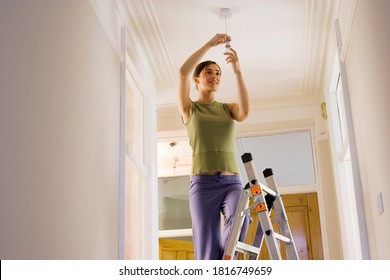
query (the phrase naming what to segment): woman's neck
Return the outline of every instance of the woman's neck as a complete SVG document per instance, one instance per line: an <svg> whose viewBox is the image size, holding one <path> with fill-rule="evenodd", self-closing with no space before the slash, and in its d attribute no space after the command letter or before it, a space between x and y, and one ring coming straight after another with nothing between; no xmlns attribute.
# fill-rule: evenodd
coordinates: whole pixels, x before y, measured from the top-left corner
<svg viewBox="0 0 390 280"><path fill-rule="evenodd" d="M211 104L215 102L216 101L214 97L214 92L209 93L205 93L199 92L198 102L202 104Z"/></svg>

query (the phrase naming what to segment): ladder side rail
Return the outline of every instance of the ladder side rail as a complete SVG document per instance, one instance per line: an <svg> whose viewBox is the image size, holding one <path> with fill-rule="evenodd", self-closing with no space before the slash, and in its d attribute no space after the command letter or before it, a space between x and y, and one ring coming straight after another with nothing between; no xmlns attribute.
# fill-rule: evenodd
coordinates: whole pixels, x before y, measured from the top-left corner
<svg viewBox="0 0 390 280"><path fill-rule="evenodd" d="M223 260L234 260L236 248L238 241L242 228L245 217L245 209L248 208L250 195L248 190L244 189L243 188L240 198L235 214L231 231L229 234L223 257Z"/></svg>
<svg viewBox="0 0 390 280"><path fill-rule="evenodd" d="M280 260L281 258L280 249L274 234L274 232L269 214L263 192L262 192L260 188L260 192L256 195L251 194L256 201L257 198L260 207L255 208L262 208L261 210L257 210L259 219L262 226L263 232L264 238L265 236L267 246L271 259L275 259ZM260 186L256 176L255 165L250 154L246 154L243 156L243 160L247 174L250 186L258 185Z"/></svg>
<svg viewBox="0 0 390 280"><path fill-rule="evenodd" d="M297 260L299 259L295 244L288 221L287 217L282 201L279 196L274 202L274 209L278 222L282 235L289 239L290 241L291 242L286 242L286 252L288 259Z"/></svg>
<svg viewBox="0 0 390 280"><path fill-rule="evenodd" d="M268 186L277 194L273 203L276 218L280 228L282 235L290 241L286 242L286 252L288 259L297 260L299 259L294 240L292 235L284 205L281 197L278 191L276 181L271 169L264 171L264 175Z"/></svg>
<svg viewBox="0 0 390 280"><path fill-rule="evenodd" d="M258 216L260 221L263 226L263 229L264 237L266 240L266 242L269 254L272 260L279 260L283 259L281 257L279 245L276 238L267 210L264 211L260 212L259 211Z"/></svg>
<svg viewBox="0 0 390 280"><path fill-rule="evenodd" d="M260 250L262 246L264 239L264 235L262 227L260 221L259 221L254 238L253 243L252 243L254 247L258 247L259 249ZM259 255L255 257L252 257L251 255L250 260L257 260L259 256ZM260 255L260 251L259 252Z"/></svg>

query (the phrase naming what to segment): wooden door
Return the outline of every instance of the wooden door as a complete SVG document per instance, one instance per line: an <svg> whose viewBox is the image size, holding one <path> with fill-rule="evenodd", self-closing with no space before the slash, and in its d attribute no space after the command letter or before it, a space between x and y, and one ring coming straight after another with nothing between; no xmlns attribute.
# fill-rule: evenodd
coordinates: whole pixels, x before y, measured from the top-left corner
<svg viewBox="0 0 390 280"><path fill-rule="evenodd" d="M194 254L193 243L190 241L173 240L167 239L160 239L159 242L159 252L160 260L193 260L195 259Z"/></svg>
<svg viewBox="0 0 390 280"><path fill-rule="evenodd" d="M298 253L300 259L305 260L310 259L319 260L323 259L323 251L317 197L316 193L283 195L282 198L291 230L296 246ZM165 239L160 239L160 259L164 260L187 259L194 259L194 254L192 242L188 241L171 240ZM258 224L258 218L256 212L251 212L253 221L248 230L246 239L246 243L252 244ZM259 259L269 259L269 255L264 240ZM281 254L283 259L287 259L284 250L284 245L282 241L281 246ZM243 259L246 258L241 253L237 259ZM276 223L273 230L278 231L278 227ZM271 211L271 217L274 215Z"/></svg>

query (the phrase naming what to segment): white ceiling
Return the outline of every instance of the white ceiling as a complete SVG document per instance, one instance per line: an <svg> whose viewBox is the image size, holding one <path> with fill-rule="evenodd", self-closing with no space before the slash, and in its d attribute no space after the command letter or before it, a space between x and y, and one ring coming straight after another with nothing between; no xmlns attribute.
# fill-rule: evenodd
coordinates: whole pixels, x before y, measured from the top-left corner
<svg viewBox="0 0 390 280"><path fill-rule="evenodd" d="M293 104L305 102L311 103L318 101L321 94L324 60L330 25L332 24L333 0L190 0L146 0L149 12L147 23L153 22L158 41L150 44L159 44L159 53L154 54L154 60L158 101L158 105L171 105L175 103L176 93L176 73L180 66L189 55L197 49L216 33L225 33L225 20L218 15L221 8L230 8L233 16L227 20L228 33L232 36L232 47L238 51L241 65L250 93L253 102ZM236 95L234 79L229 65L225 63L223 53L224 47L220 46L211 50L204 58L215 60L222 68L222 82L217 99L234 101ZM196 90L192 91L191 97L196 99Z"/></svg>

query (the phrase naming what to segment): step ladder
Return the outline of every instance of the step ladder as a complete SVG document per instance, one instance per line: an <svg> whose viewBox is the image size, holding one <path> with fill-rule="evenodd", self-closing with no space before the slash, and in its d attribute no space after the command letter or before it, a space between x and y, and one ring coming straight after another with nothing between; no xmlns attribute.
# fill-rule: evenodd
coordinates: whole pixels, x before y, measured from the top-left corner
<svg viewBox="0 0 390 280"><path fill-rule="evenodd" d="M231 232L230 232L223 256L223 260L233 260L238 252L248 255L250 260L254 260L258 259L263 241L265 239L271 260L281 260L280 247L277 240L285 243L286 253L288 259L295 260L299 259L293 238L291 233L283 203L278 191L272 169L265 169L263 173L266 180L267 186L261 184L257 178L254 164L251 153L245 153L241 157L245 167L248 179L248 183L243 190L236 211ZM241 231L245 216L254 208L259 219L259 223L257 228L255 237L252 245L238 241ZM272 225L276 218L279 225L281 234L275 232ZM275 212L275 219L271 220L270 215L272 208ZM252 202L249 206L250 198L252 198Z"/></svg>

